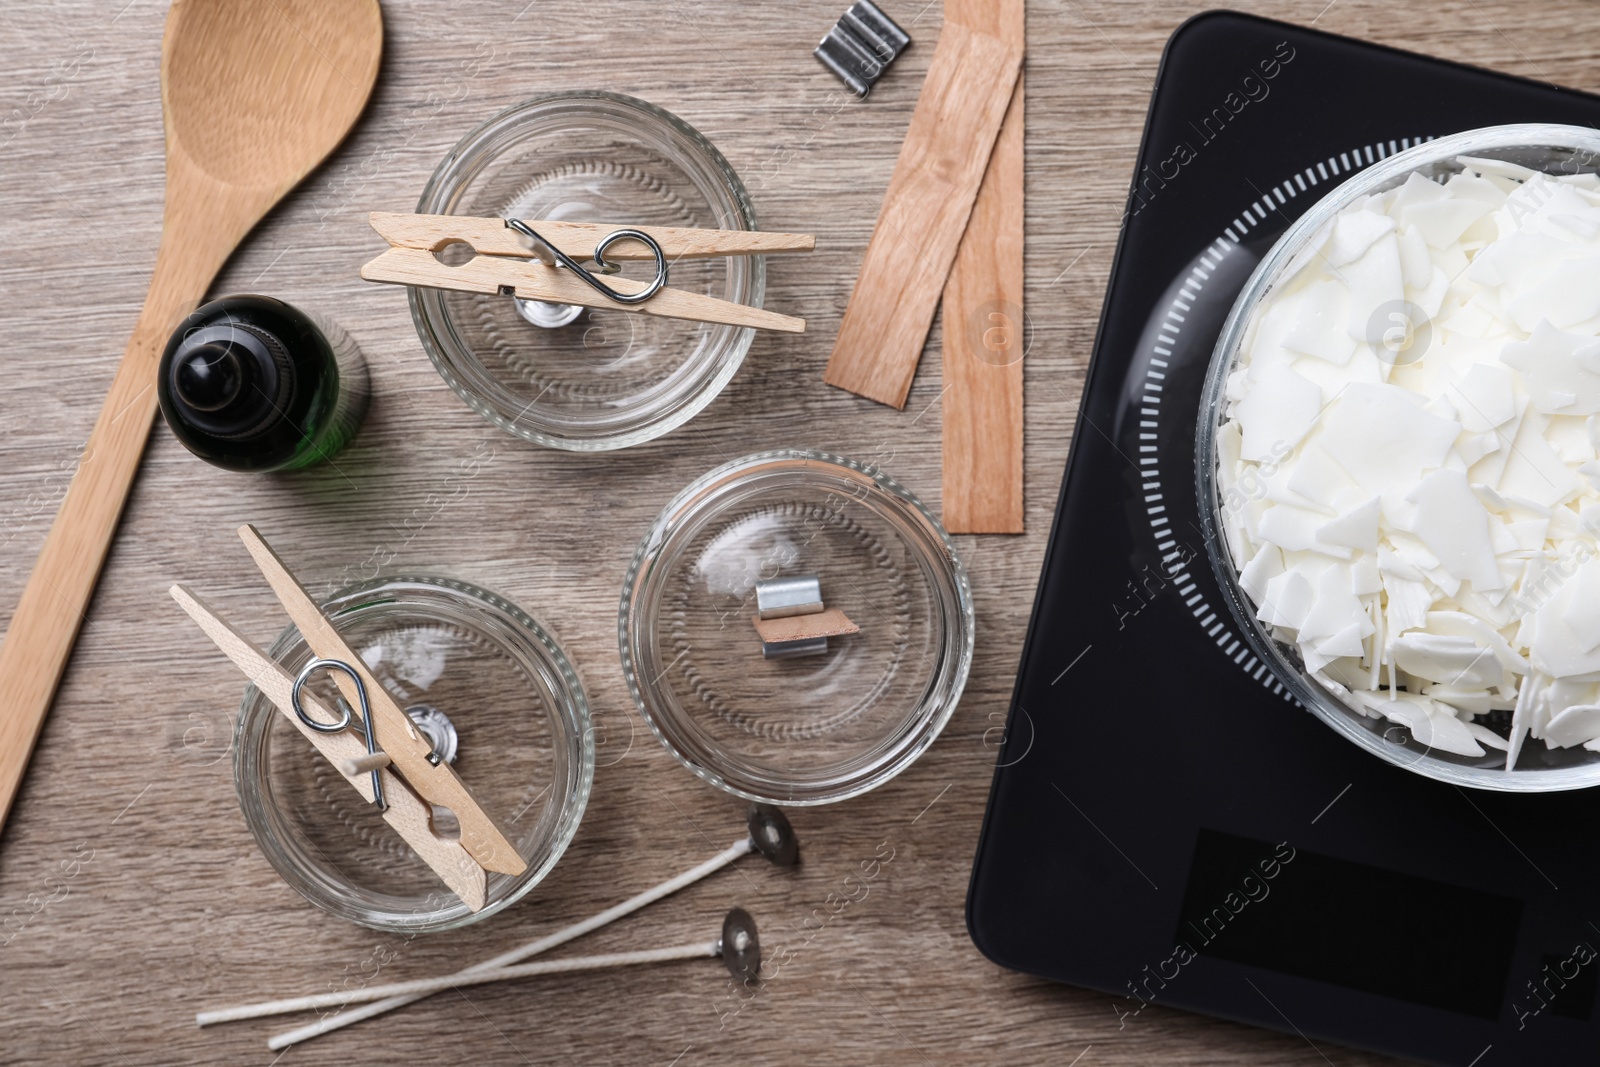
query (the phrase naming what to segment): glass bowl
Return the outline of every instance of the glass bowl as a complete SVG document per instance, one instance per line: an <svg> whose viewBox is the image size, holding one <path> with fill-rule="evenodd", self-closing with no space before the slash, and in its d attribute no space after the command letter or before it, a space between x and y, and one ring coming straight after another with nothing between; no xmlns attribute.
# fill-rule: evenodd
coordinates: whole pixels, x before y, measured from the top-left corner
<svg viewBox="0 0 1600 1067"><path fill-rule="evenodd" d="M1209 556L1226 601L1251 648L1301 704L1341 736L1383 760L1427 777L1461 786L1509 792L1555 791L1600 785L1600 754L1580 747L1555 749L1528 738L1513 769L1505 769L1505 754L1489 748L1481 758L1458 755L1431 748L1415 739L1407 727L1364 714L1308 672L1296 646L1276 637L1269 626L1256 618L1256 606L1243 588L1228 537L1224 503L1218 476L1218 435L1227 418L1224 390L1264 301L1334 216L1357 200L1398 187L1414 172L1439 181L1463 169L1456 158L1463 155L1506 161L1537 170L1571 174L1600 172L1600 131L1554 124L1521 124L1472 130L1426 142L1377 162L1328 193L1286 231L1251 275L1226 321L1211 360L1197 416L1197 489Z"/></svg>
<svg viewBox="0 0 1600 1067"><path fill-rule="evenodd" d="M410 288L410 306L421 342L441 376L473 408L499 427L546 447L592 452L639 444L676 428L709 404L738 370L755 331L603 308L587 309L493 295ZM566 92L540 96L505 110L467 135L439 165L418 202L419 213L740 230L757 228L746 188L724 158L702 135L671 113L638 99L608 92ZM682 260L670 264L670 286L759 307L765 294L765 263L758 255ZM629 277L644 277L642 263L628 269Z"/></svg>
<svg viewBox="0 0 1600 1067"><path fill-rule="evenodd" d="M502 827L528 865L521 876L487 873L487 906L474 914L455 896L326 760L321 758L283 713L252 686L245 693L236 733L234 768L237 790L247 824L270 863L297 892L331 913L371 928L406 932L448 929L486 918L522 897L552 869L575 834L587 802L593 777L594 749L588 706L578 678L556 642L521 609L493 593L452 579L409 575L364 582L336 594L323 608L383 685L459 772L485 810ZM295 674L312 658L298 631L291 627L272 646L270 654ZM338 696L329 672L322 672L307 687L329 702Z"/></svg>
<svg viewBox="0 0 1600 1067"><path fill-rule="evenodd" d="M737 796L778 805L817 805L852 797L877 787L909 766L937 738L959 700L972 661L974 611L966 575L943 528L916 497L871 466L819 452L787 450L759 453L722 465L689 485L666 506L639 547L622 588L618 636L625 678L639 710L656 737L697 776ZM753 622L757 581L818 576L824 601L860 625L859 633L829 638L825 653L766 660Z"/></svg>

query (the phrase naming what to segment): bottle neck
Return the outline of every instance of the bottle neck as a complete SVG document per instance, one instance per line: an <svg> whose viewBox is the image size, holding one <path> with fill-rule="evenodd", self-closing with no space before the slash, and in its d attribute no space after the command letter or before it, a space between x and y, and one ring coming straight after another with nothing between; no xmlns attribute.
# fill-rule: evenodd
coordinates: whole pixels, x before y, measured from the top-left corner
<svg viewBox="0 0 1600 1067"><path fill-rule="evenodd" d="M267 330L236 321L204 327L183 337L168 366L167 391L176 414L194 428L215 437L238 441L261 435L285 417L293 401L296 384L293 364L282 342Z"/></svg>

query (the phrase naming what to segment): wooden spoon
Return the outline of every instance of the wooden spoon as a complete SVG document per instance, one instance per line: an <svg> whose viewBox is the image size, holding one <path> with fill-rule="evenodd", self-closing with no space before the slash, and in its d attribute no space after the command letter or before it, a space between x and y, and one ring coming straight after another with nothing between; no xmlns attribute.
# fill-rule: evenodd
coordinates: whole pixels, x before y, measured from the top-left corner
<svg viewBox="0 0 1600 1067"><path fill-rule="evenodd" d="M173 0L165 25L161 70L168 170L162 236L147 299L83 454L0 648L0 827L4 824L94 588L140 460L155 412L157 363L171 330L198 304L227 258L264 215L335 148L361 115L376 79L382 51L382 18L377 0Z"/></svg>

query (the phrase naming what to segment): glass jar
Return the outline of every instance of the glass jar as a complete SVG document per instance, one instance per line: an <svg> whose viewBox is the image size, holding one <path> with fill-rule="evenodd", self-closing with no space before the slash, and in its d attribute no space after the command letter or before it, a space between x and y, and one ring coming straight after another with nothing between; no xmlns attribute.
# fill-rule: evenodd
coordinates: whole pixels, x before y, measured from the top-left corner
<svg viewBox="0 0 1600 1067"><path fill-rule="evenodd" d="M648 441L679 426L709 404L737 371L754 337L752 329L671 319L610 308L579 308L501 296L412 288L409 301L421 343L443 378L472 408L503 429L547 447L584 451L613 449ZM417 203L419 213L737 230L757 228L745 186L719 152L682 119L641 100L609 92L566 92L540 96L498 114L465 137L440 164ZM765 292L765 264L759 255L682 260L670 264L670 286L759 307ZM455 263L448 247L440 257Z"/></svg>
<svg viewBox="0 0 1600 1067"><path fill-rule="evenodd" d="M279 709L252 687L245 692L236 733L234 779L246 821L267 859L293 888L322 909L368 927L405 932L448 929L486 918L522 897L549 873L574 836L589 796L594 767L594 739L585 695L573 668L553 638L517 606L487 590L445 578L419 575L367 581L338 593L324 605L325 612L387 690L459 773L489 816L504 830L528 866L522 875L487 874L487 905L475 914L457 899L332 765L322 758ZM269 652L293 674L313 658L298 631L290 627ZM327 702L338 698L329 671L307 685Z"/></svg>
<svg viewBox="0 0 1600 1067"><path fill-rule="evenodd" d="M760 453L722 465L691 484L669 503L639 546L623 586L618 630L624 675L639 710L659 741L696 775L735 795L780 806L831 803L872 790L904 770L936 739L956 707L972 661L975 619L967 577L943 528L915 496L872 466L820 452L786 450ZM827 639L826 651L794 658L766 658L755 625L757 583L817 577L826 607L841 609L860 632Z"/></svg>
<svg viewBox="0 0 1600 1067"><path fill-rule="evenodd" d="M1228 539L1227 507L1218 470L1219 431L1228 418L1226 384L1275 284L1292 274L1303 256L1313 255L1324 230L1338 214L1357 201L1402 186L1413 173L1438 181L1465 169L1458 157L1500 160L1536 170L1562 174L1600 173L1600 133L1586 128L1548 124L1494 126L1438 138L1400 152L1364 169L1324 196L1283 234L1251 275L1233 306L1213 353L1197 415L1197 493L1208 553L1226 602L1251 648L1299 702L1337 734L1385 761L1424 776L1460 786L1510 792L1533 792L1584 788L1600 784L1600 753L1577 747L1556 750L1531 741L1523 747L1516 769L1506 770L1505 752L1490 750L1478 757L1453 754L1421 743L1405 727L1352 706L1353 697L1335 692L1306 669L1299 650L1257 617L1257 608L1239 580L1241 566Z"/></svg>

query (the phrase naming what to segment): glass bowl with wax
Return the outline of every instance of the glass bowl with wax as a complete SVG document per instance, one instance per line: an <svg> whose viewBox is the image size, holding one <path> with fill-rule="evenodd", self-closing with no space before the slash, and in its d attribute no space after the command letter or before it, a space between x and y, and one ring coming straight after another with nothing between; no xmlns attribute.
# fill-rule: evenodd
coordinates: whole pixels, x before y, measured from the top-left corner
<svg viewBox="0 0 1600 1067"><path fill-rule="evenodd" d="M1502 791L1550 791L1600 785L1600 230L1600 132L1555 124L1485 128L1440 138L1381 160L1328 194L1285 233L1249 278L1215 348L1197 420L1198 491L1211 561L1236 620L1250 644L1301 704L1343 737L1392 764L1455 785Z"/></svg>
<svg viewBox="0 0 1600 1067"><path fill-rule="evenodd" d="M679 320L612 308L587 308L495 295L412 288L409 301L420 340L441 376L470 406L499 427L546 447L583 451L614 449L646 442L679 426L710 403L737 371L754 338L752 329ZM608 92L564 92L541 96L503 111L468 134L439 165L420 198L418 213L729 230L755 230L755 214L743 183L714 146L680 118L643 100ZM679 260L670 264L670 286L759 308L765 292L765 262L759 255ZM438 254L446 263L468 258L448 246Z"/></svg>
<svg viewBox="0 0 1600 1067"><path fill-rule="evenodd" d="M440 757L456 771L483 810L514 845L527 868L520 874L487 873L484 907L474 913L442 880L284 714L253 687L246 691L236 732L234 764L236 785L247 824L270 863L295 890L330 913L371 928L408 932L450 929L488 917L526 895L552 869L574 837L590 794L595 747L586 697L573 668L555 640L518 606L485 589L445 577L419 575L376 579L338 592L322 610ZM313 659L299 632L291 626L268 652L293 674ZM340 697L331 672L314 674L306 687L331 710ZM431 810L431 829L448 840L461 834L459 823L449 810Z"/></svg>
<svg viewBox="0 0 1600 1067"><path fill-rule="evenodd" d="M624 676L640 712L660 742L697 776L737 796L779 805L816 805L846 799L877 787L907 768L938 736L958 702L973 658L974 618L968 579L943 528L915 496L872 466L820 452L787 450L758 453L720 466L689 485L666 506L639 546L622 588L618 633Z"/></svg>

